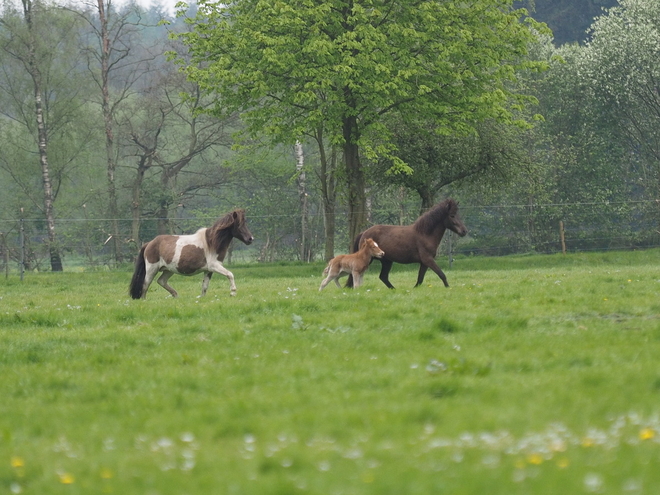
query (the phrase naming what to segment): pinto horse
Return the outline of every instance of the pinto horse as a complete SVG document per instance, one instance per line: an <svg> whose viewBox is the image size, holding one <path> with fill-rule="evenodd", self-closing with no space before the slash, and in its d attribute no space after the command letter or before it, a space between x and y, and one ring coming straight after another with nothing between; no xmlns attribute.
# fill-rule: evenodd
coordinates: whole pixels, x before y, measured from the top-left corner
<svg viewBox="0 0 660 495"><path fill-rule="evenodd" d="M227 277L230 282L230 295L236 295L236 287L233 274L222 265L231 241L234 237L249 245L254 239L247 226L244 209L237 209L218 219L212 227L199 229L194 235L160 235L143 245L137 258L129 292L133 299L145 298L150 285L158 272L164 272L156 281L174 297L179 295L167 282L174 273L189 276L202 272L206 273L202 284L202 297L206 294L212 274L218 273Z"/></svg>
<svg viewBox="0 0 660 495"><path fill-rule="evenodd" d="M450 198L439 203L422 215L411 225L406 226L384 225L375 225L361 233L354 240L354 250L358 249L362 238L371 238L379 244L385 254L380 260L381 264L380 280L389 288L394 288L389 279L389 273L394 262L405 264L420 263L416 287L423 283L426 272L429 268L435 272L443 282L445 287L449 286L446 276L435 261L436 251L447 228L462 237L467 234L467 230L461 219L458 210L458 202ZM353 287L354 280L350 275L346 287Z"/></svg>

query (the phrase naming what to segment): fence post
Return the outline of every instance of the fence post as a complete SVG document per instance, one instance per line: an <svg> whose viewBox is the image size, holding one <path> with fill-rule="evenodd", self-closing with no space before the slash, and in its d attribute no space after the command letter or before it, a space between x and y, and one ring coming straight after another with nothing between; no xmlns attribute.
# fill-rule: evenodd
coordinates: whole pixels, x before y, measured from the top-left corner
<svg viewBox="0 0 660 495"><path fill-rule="evenodd" d="M24 278L25 258L25 247L24 224L24 220L23 216L24 210L22 207L20 210L20 253L20 279L22 282Z"/></svg>
<svg viewBox="0 0 660 495"><path fill-rule="evenodd" d="M9 273L9 261L8 246L6 241L6 237L4 233L0 233L0 247L2 248L3 256L3 260L5 268L5 278L8 279Z"/></svg>
<svg viewBox="0 0 660 495"><path fill-rule="evenodd" d="M563 221L559 221L559 225L560 236L562 249L562 254L566 254L565 234Z"/></svg>
<svg viewBox="0 0 660 495"><path fill-rule="evenodd" d="M449 267L451 270L453 262L452 249L452 233L450 230L448 233L448 255Z"/></svg>

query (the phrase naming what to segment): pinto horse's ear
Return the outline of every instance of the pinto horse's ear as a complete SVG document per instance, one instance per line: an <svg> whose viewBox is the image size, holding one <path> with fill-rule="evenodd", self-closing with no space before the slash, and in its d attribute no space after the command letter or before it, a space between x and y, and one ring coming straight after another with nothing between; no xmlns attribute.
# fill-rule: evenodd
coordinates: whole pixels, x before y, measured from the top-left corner
<svg viewBox="0 0 660 495"><path fill-rule="evenodd" d="M238 214L235 210L233 213L232 211L232 215L235 222L236 221L238 220Z"/></svg>

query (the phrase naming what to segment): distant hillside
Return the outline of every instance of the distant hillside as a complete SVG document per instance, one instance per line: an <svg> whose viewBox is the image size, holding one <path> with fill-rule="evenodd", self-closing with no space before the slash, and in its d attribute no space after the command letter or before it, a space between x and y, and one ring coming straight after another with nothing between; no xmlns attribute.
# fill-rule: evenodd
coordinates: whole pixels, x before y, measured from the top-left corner
<svg viewBox="0 0 660 495"><path fill-rule="evenodd" d="M602 14L603 8L608 8L618 5L617 0L523 0L514 2L515 7L526 7L534 19L546 23L553 31L556 45L572 42L578 42L583 43L587 37L587 31L594 18Z"/></svg>

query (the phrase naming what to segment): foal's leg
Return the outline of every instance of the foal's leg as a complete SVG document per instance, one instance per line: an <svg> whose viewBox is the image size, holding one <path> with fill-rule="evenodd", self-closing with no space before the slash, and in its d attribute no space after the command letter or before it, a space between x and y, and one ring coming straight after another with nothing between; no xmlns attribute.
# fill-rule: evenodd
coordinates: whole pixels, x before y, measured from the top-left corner
<svg viewBox="0 0 660 495"><path fill-rule="evenodd" d="M167 290L174 298L178 297L178 292L167 283L169 279L174 273L168 271L164 271L160 277L158 278L157 283Z"/></svg>
<svg viewBox="0 0 660 495"><path fill-rule="evenodd" d="M392 267L393 263L391 260L385 259L380 259L382 265L381 270L379 277L382 282L390 289L394 289L394 287L389 281L389 273Z"/></svg>
<svg viewBox="0 0 660 495"><path fill-rule="evenodd" d="M206 272L203 280L201 296L205 295L208 289L210 280L212 276L213 272Z"/></svg>
<svg viewBox="0 0 660 495"><path fill-rule="evenodd" d="M335 279L334 280L334 281L338 288L342 288L341 284L339 281L339 279L345 276L351 276L351 273L343 270L340 270L337 274Z"/></svg>
<svg viewBox="0 0 660 495"><path fill-rule="evenodd" d="M327 268L329 269L328 270L326 278L322 281L320 287L319 286L319 291L323 290L330 282L334 280L337 285L341 288L338 281L339 275L338 271L337 273L331 266Z"/></svg>
<svg viewBox="0 0 660 495"><path fill-rule="evenodd" d="M363 275L361 273L357 271L353 271L352 274L354 282L354 288L359 288L362 284L363 279Z"/></svg>
<svg viewBox="0 0 660 495"><path fill-rule="evenodd" d="M321 283L320 288L319 286L319 291L323 290L328 284L329 282L333 280L333 278L331 274L329 273L326 277Z"/></svg>

